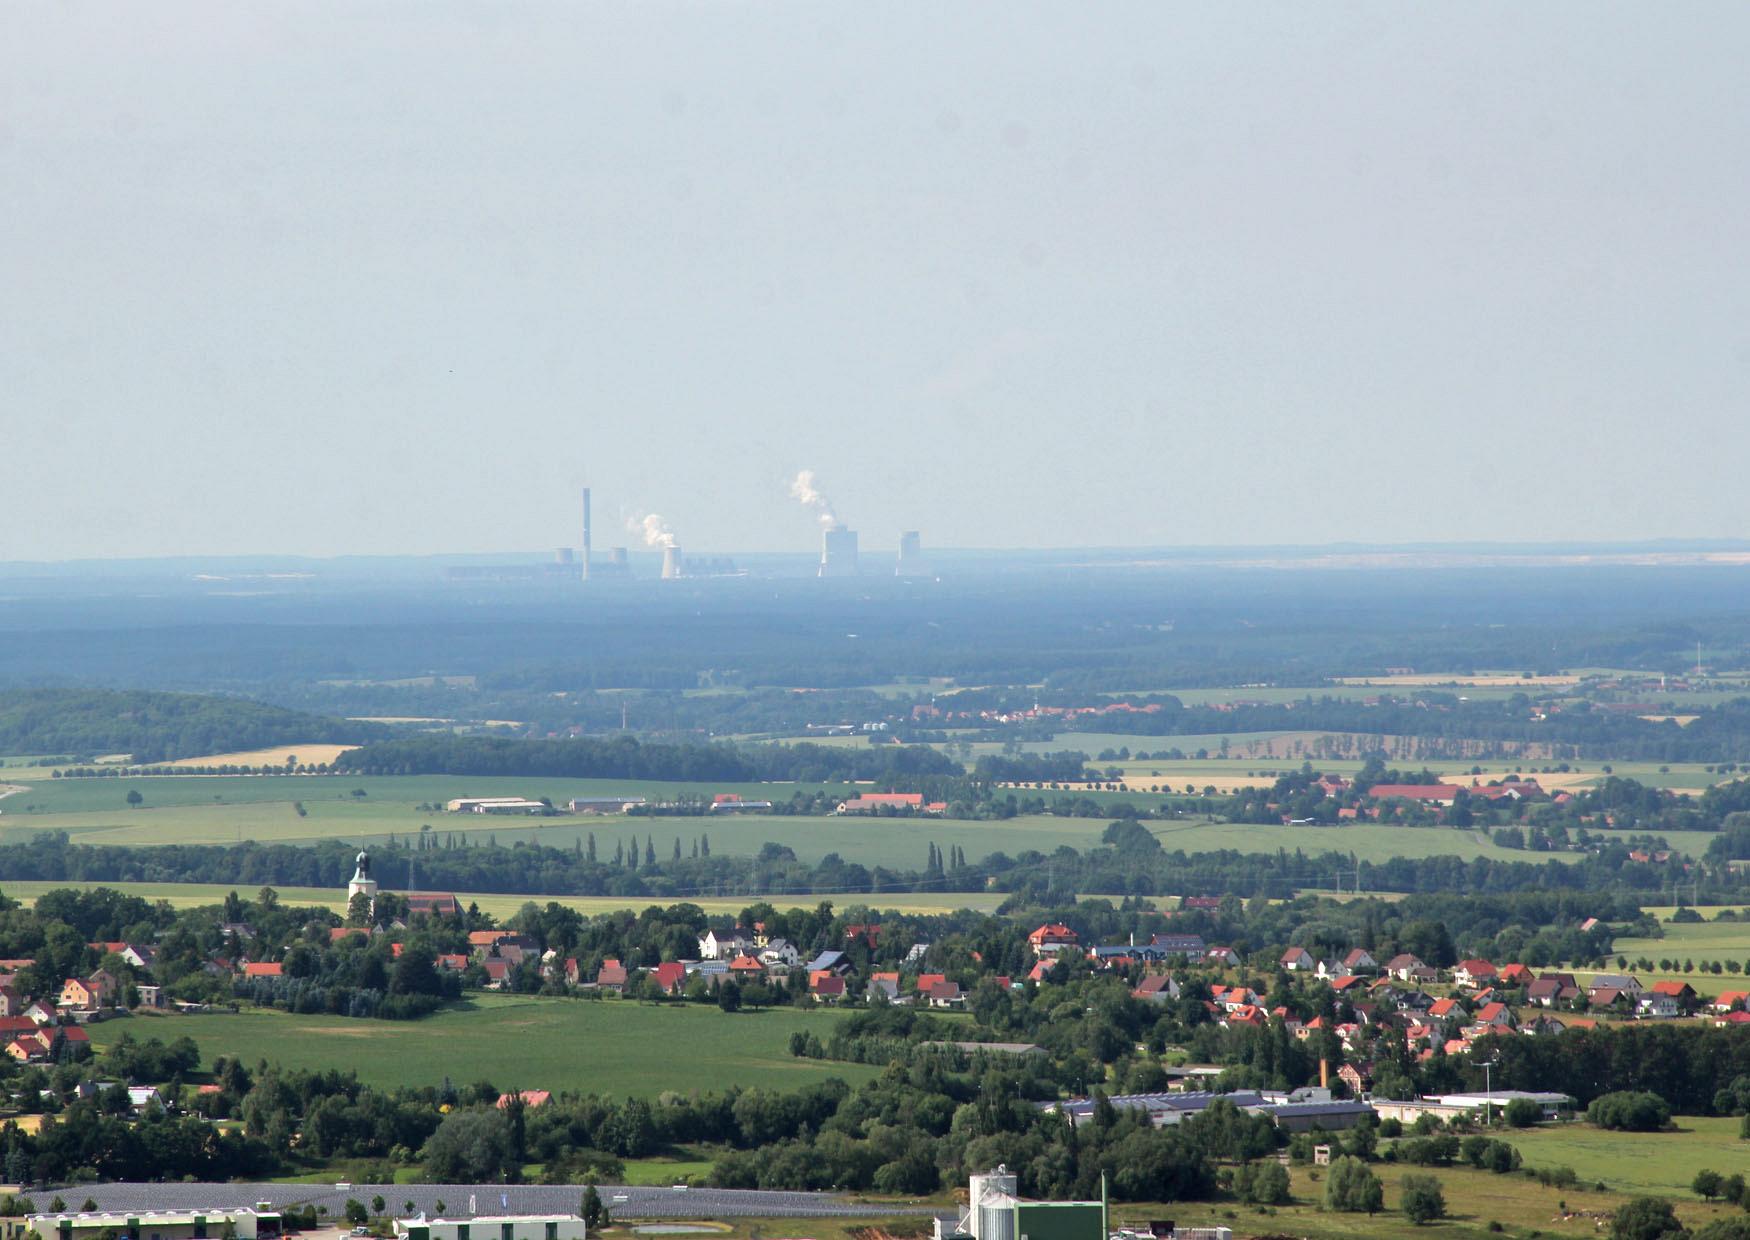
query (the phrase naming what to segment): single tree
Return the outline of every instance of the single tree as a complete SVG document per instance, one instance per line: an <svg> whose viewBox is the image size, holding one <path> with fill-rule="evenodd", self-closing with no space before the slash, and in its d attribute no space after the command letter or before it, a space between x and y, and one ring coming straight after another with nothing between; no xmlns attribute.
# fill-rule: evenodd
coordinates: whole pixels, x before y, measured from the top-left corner
<svg viewBox="0 0 1750 1240"><path fill-rule="evenodd" d="M1430 1175L1410 1174L1403 1177L1400 1187L1402 1210L1414 1225L1420 1226L1444 1217L1446 1212L1446 1204L1440 1182L1436 1177Z"/></svg>
<svg viewBox="0 0 1750 1240"><path fill-rule="evenodd" d="M1344 1156L1333 1160L1328 1169L1324 1195L1324 1204L1329 1211L1374 1214L1383 1206L1383 1189L1381 1183L1368 1166L1359 1159L1351 1156Z"/></svg>

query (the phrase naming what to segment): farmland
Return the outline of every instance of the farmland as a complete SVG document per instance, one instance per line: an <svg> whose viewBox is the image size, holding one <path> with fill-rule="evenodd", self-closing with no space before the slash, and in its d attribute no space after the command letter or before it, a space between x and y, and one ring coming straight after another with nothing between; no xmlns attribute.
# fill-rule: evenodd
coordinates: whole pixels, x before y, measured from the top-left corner
<svg viewBox="0 0 1750 1240"><path fill-rule="evenodd" d="M1614 953L1627 957L1632 961L1635 957L1692 959L1698 964L1729 961L1750 962L1750 921L1710 921L1698 923L1664 923L1662 938L1620 938L1615 941ZM1705 983L1694 976L1685 976L1700 991ZM1729 975L1724 980L1725 988L1741 988L1732 984ZM1702 910L1704 916L1712 916L1716 909ZM1723 980L1711 977L1705 980L1720 984Z"/></svg>
<svg viewBox="0 0 1750 1240"><path fill-rule="evenodd" d="M916 915L931 915L965 908L992 913L1004 898L1003 893L912 893L850 897L840 893L801 893L787 895L726 897L693 897L686 900L710 915L737 915L758 898L780 909L813 908L824 900L840 905L863 901L881 909ZM0 883L0 895L29 904L50 890L107 888L150 901L166 901L178 909L219 904L232 891L249 898L255 891L235 885L152 882L94 882L23 880ZM542 896L457 892L462 905L477 904L482 912L501 921L511 917L526 903L557 903L589 915L644 908L678 901L608 896ZM342 888L275 887L284 904L319 907L344 914L347 899Z"/></svg>
<svg viewBox="0 0 1750 1240"><path fill-rule="evenodd" d="M849 862L909 869L922 865L929 845L962 847L970 857L1095 846L1106 820L1025 814L1005 821L776 815L664 817L576 816L517 818L447 814L434 806L454 796L524 795L561 802L574 796L620 794L656 796L721 791L780 798L800 785L684 785L629 781L403 776L167 776L136 779L41 780L0 803L0 842L21 842L44 830L65 831L75 843L94 845L230 844L248 840L289 845L336 839L361 844L408 838L427 825L440 834L456 833L471 843L531 841L562 849L579 847L593 834L599 850L651 839L665 856L678 836L685 851L702 834L718 854L753 854L769 841L789 847L809 863L835 851ZM1497 847L1484 832L1357 825L1335 827L1223 824L1198 817L1149 823L1166 848L1191 852L1224 849L1255 853L1338 850L1364 860L1449 855L1525 861L1572 860L1577 854L1532 854ZM1666 839L1686 853L1702 852L1711 837L1702 833L1671 833ZM1269 778L1263 767L1210 762L1197 764L1200 786L1217 766ZM124 802L129 789L140 789L145 804L133 809ZM1124 800L1122 795L1097 794L1095 799Z"/></svg>
<svg viewBox="0 0 1750 1240"><path fill-rule="evenodd" d="M301 1015L248 1007L237 1014L143 1016L92 1025L92 1040L100 1048L122 1036L195 1039L205 1066L221 1055L315 1070L343 1066L368 1083L387 1087L436 1085L446 1076L458 1084L488 1078L500 1089L545 1089L652 1097L664 1091L722 1090L731 1084L790 1089L835 1075L855 1084L878 1075L876 1068L791 1057L787 1049L790 1033L803 1029L826 1039L839 1014L783 1008L727 1015L709 1006L486 995L419 1021L402 1022Z"/></svg>

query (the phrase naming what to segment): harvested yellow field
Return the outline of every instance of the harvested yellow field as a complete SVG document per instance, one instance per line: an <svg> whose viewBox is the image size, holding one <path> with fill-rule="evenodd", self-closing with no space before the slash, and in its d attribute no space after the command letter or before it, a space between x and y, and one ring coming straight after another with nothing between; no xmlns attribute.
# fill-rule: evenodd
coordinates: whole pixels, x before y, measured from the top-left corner
<svg viewBox="0 0 1750 1240"><path fill-rule="evenodd" d="M294 744L237 752L182 759L164 765L177 768L233 765L238 766L283 766L294 758L298 764L324 764L333 762L340 754L357 746L333 744L318 744L298 745Z"/></svg>
<svg viewBox="0 0 1750 1240"><path fill-rule="evenodd" d="M1694 722L1699 716L1694 714L1680 715L1663 715L1651 714L1638 716L1642 720L1655 723L1666 722L1672 722L1677 724L1681 727L1685 727Z"/></svg>

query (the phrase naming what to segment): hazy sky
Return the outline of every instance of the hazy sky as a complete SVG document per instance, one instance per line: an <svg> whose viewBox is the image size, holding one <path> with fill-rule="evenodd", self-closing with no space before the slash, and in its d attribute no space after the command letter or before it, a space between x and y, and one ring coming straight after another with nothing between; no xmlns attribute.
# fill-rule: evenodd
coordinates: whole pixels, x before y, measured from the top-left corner
<svg viewBox="0 0 1750 1240"><path fill-rule="evenodd" d="M808 549L815 524L785 493L788 475L809 467L867 546L892 546L903 526L942 546L1750 536L1750 9L1742 4L1188 5L177 3L13 4L0 8L0 560L209 552L409 552L544 548L576 541L576 486L595 486L598 547L615 540L616 510L661 512L689 550Z"/></svg>

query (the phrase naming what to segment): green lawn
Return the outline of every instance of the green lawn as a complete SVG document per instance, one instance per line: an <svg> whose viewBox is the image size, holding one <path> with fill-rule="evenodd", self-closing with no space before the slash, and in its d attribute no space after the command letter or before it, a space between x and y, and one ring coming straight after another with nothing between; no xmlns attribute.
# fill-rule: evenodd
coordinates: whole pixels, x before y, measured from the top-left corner
<svg viewBox="0 0 1750 1240"><path fill-rule="evenodd" d="M628 1001L484 995L420 1021L396 1022L298 1015L247 1007L239 1014L141 1016L91 1025L92 1040L100 1048L127 1032L137 1038L190 1036L199 1044L203 1067L219 1056L240 1056L250 1064L263 1060L301 1069L343 1068L378 1086L438 1085L446 1075L458 1085L486 1078L499 1088L590 1091L619 1096L722 1090L732 1084L788 1089L836 1075L857 1084L878 1074L874 1067L794 1058L788 1054L788 1036L800 1028L827 1038L840 1013L786 1008L726 1015L713 1007L687 1004L649 1005Z"/></svg>

